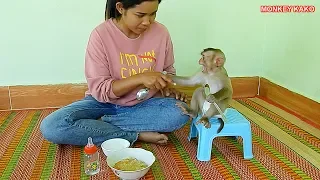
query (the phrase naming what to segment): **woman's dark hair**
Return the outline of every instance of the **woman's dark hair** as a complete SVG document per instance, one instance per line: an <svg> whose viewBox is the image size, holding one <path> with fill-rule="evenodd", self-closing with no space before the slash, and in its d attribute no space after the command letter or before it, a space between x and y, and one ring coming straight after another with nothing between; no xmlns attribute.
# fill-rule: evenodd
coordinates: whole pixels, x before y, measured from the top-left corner
<svg viewBox="0 0 320 180"><path fill-rule="evenodd" d="M132 8L140 4L145 1L156 1L154 0L107 0L105 10L105 20L111 18L117 18L121 17L121 15L116 8L116 4L117 2L121 2L123 4L123 8L126 9ZM159 4L161 1L162 0L158 0Z"/></svg>

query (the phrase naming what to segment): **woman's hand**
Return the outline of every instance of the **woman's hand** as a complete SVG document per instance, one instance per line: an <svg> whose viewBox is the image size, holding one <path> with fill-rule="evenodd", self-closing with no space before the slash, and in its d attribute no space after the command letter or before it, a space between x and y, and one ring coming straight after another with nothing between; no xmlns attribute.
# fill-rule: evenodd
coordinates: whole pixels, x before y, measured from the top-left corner
<svg viewBox="0 0 320 180"><path fill-rule="evenodd" d="M172 97L177 99L178 100L185 102L187 102L187 95L173 88L164 88L163 91L163 96L168 97Z"/></svg>
<svg viewBox="0 0 320 180"><path fill-rule="evenodd" d="M156 89L161 90L166 87L168 83L173 83L172 79L168 76L160 72L148 72L144 73L138 74L139 77L138 78L140 79L141 83L142 84L146 87L150 89Z"/></svg>

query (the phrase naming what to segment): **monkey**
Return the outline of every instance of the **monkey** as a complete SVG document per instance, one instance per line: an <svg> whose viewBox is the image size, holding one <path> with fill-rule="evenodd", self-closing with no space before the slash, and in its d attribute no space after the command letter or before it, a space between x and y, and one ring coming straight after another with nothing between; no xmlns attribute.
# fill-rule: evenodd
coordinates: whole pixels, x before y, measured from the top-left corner
<svg viewBox="0 0 320 180"><path fill-rule="evenodd" d="M209 119L215 116L219 118L220 126L217 131L218 134L223 128L224 126L223 116L225 115L220 116L219 109L216 108L214 103L216 103L220 109L222 113L225 111L229 104L232 99L233 91L231 81L226 70L224 66L226 59L225 55L221 49L211 48L205 48L201 53L202 57L200 59L198 63L202 66L202 71L197 72L194 76L186 77L181 76L171 75L173 82L178 85L187 86L195 86L200 85L193 93L192 98L190 103L190 107L182 105L182 103L175 104L182 109L183 113L193 118L199 115L203 116L195 124L203 123L206 128L210 128L211 126ZM209 87L209 93L210 94L206 95L205 90Z"/></svg>

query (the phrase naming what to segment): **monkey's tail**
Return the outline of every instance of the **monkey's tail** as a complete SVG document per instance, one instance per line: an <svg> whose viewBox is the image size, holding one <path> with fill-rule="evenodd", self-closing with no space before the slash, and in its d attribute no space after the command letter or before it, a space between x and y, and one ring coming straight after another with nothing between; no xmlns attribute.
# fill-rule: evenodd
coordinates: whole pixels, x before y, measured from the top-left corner
<svg viewBox="0 0 320 180"><path fill-rule="evenodd" d="M224 127L224 121L220 118L218 118L219 123L220 121L220 126L217 131L217 134L218 132L219 134Z"/></svg>
<svg viewBox="0 0 320 180"><path fill-rule="evenodd" d="M227 120L224 114L216 102L213 103L216 108L217 109L221 116L221 118L218 118L219 122L220 122L220 126L217 131L217 133L220 133L224 126L225 121L227 121Z"/></svg>

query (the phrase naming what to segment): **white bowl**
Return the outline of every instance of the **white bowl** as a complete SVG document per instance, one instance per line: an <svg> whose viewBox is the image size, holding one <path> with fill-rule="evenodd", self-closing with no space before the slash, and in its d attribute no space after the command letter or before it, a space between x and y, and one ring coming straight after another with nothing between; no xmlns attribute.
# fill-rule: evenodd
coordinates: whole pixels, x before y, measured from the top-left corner
<svg viewBox="0 0 320 180"><path fill-rule="evenodd" d="M139 179L145 175L149 170L151 166L155 161L155 157L152 152L146 150L141 148L127 148L121 150L110 153L110 154L107 158L107 163L110 168L111 168L115 175L124 180L134 180ZM131 158L135 158L146 163L147 167L143 169L135 171L123 171L113 168L114 165L119 161L126 158Z"/></svg>
<svg viewBox="0 0 320 180"><path fill-rule="evenodd" d="M120 138L112 138L114 139L110 139L105 141L101 144L101 147L105 155L107 156L112 152L124 149L124 148L128 148L130 146L130 142L127 140Z"/></svg>

